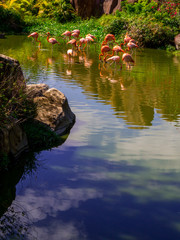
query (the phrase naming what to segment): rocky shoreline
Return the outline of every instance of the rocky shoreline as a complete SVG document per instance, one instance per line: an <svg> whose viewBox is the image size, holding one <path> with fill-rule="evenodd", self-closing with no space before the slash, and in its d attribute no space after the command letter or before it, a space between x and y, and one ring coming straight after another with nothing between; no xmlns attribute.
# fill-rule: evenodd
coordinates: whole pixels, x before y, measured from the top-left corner
<svg viewBox="0 0 180 240"><path fill-rule="evenodd" d="M23 86L25 95L30 99L35 103L37 115L31 120L33 124L38 126L40 124L47 127L47 131L51 131L60 136L61 136L69 132L75 122L75 114L71 110L69 106L68 101L66 97L63 93L58 90L54 88L49 88L48 84L26 84L25 81L22 70L18 61L14 59L1 54L0 55L0 62L1 66L0 71L1 75L0 82L1 83L5 77L8 84L11 83L15 90L21 86ZM29 141L26 133L23 129L21 125L22 122L26 121L26 119L11 119L10 123L0 127L0 152L12 157L16 159L25 151L29 151ZM11 94L8 93L10 98Z"/></svg>

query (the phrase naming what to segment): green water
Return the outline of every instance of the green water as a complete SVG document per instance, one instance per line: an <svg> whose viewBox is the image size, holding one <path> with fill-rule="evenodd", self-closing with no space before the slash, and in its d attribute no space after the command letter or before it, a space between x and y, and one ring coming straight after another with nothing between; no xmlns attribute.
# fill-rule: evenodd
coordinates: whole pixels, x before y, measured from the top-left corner
<svg viewBox="0 0 180 240"><path fill-rule="evenodd" d="M85 240L180 240L180 234L180 102L180 59L162 50L148 49L139 49L133 52L132 56L136 64L128 70L124 64L121 70L119 66L100 63L98 56L101 48L96 44L91 44L88 49L74 57L68 58L66 52L69 46L60 39L60 45L52 46L41 36L42 44L40 49L25 36L8 36L7 39L0 39L0 52L19 60L28 83L47 83L50 87L54 87L63 92L68 99L69 104L76 117L76 121L66 141L60 146L49 151L47 150L35 155L36 163L32 168L32 172L27 171L23 174L23 167L16 168L13 174L2 176L1 185L1 207L7 201L8 210L3 217L7 222L0 225L1 229L7 229L8 223L7 216L12 216L12 208L15 210L14 219L10 232L16 233L20 226L27 227L19 232L23 239ZM11 234L1 233L2 239L10 239Z"/></svg>

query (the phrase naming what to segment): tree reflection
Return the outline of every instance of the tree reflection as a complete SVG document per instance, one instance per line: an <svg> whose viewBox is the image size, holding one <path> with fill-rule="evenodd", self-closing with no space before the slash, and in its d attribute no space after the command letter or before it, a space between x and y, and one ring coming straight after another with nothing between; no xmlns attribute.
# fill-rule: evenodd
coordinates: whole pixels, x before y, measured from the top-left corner
<svg viewBox="0 0 180 240"><path fill-rule="evenodd" d="M10 45L12 48L12 41L7 39L5 49L7 46L6 54L11 53L10 55L19 60L23 65L26 70L26 74L34 76L35 81L40 81L50 74L53 74L54 77L61 76L66 79L68 75L68 81L81 86L84 90L84 95L96 96L105 103L111 105L114 110L114 114L118 117L123 118L130 127L135 127L142 128L151 126L154 116L155 111L160 114L160 117L168 121L178 121L180 113L180 101L179 97L180 83L177 79L180 73L179 62L179 58L169 55L164 51L148 49L137 49L133 56L135 63L134 67L127 70L125 65L120 69L108 64L102 64L98 58L99 49L89 46L88 51L76 51L72 57L67 55L68 46L62 43L56 51L51 52L45 42L43 43L44 49L39 49L35 48L25 38L16 48L9 50ZM19 38L16 39L19 43ZM32 60L34 64L32 67Z"/></svg>

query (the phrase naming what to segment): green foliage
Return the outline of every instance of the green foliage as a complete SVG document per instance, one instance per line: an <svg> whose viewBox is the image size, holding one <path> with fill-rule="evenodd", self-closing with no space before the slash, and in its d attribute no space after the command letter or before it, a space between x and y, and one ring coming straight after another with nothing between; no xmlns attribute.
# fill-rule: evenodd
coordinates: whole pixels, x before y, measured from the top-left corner
<svg viewBox="0 0 180 240"><path fill-rule="evenodd" d="M150 2L147 0L143 1L145 0L139 0L139 1L134 3L134 4L126 2L127 3L123 5L123 11L129 14L140 14L142 13L146 15L150 13L154 13L156 10L158 6L158 3L155 1L150 1Z"/></svg>
<svg viewBox="0 0 180 240"><path fill-rule="evenodd" d="M120 35L123 31L127 29L127 24L128 24L126 19L124 18L117 18L119 19L114 19L109 25L105 27L105 31L106 33L110 33L116 35L116 36Z"/></svg>
<svg viewBox="0 0 180 240"><path fill-rule="evenodd" d="M26 119L32 117L36 115L36 107L32 100L28 98L28 97L25 92L25 87L24 83L20 83L17 78L12 79L11 74L15 75L17 73L10 68L9 67L9 65L4 63L0 65L0 73L1 77L0 86L0 123L1 121L0 129L4 127L6 124L10 123L12 118L19 119L17 120ZM14 72L8 72L10 71L10 69Z"/></svg>
<svg viewBox="0 0 180 240"><path fill-rule="evenodd" d="M175 45L174 44L174 36L179 33L180 23L180 17L179 13L180 5L177 3L167 2L161 3L156 1L140 0L137 3L131 4L126 2L122 2L122 7L123 11L116 11L116 16L122 19L122 17L126 18L126 29L130 36L138 41L140 46L156 48L165 47L171 44ZM168 10L169 7L172 10Z"/></svg>
<svg viewBox="0 0 180 240"><path fill-rule="evenodd" d="M97 41L101 41L108 32L116 35L116 39L122 41L125 34L127 32L138 41L141 46L150 47L165 47L170 44L173 44L174 36L179 33L180 25L180 5L177 0L173 2L149 0L139 0L133 4L126 1L121 1L122 11L117 10L115 14L104 15L97 19L92 17L88 20L81 20L76 14L69 0L54 0L50 1L46 0L7 0L9 1L2 0L2 3L0 7L0 21L4 23L0 25L0 32L12 31L17 32L22 31L26 32L37 31L44 34L49 31L53 35L60 36L63 31L68 30L72 30L76 28L80 29L82 37L89 32L97 37Z"/></svg>
<svg viewBox="0 0 180 240"><path fill-rule="evenodd" d="M4 24L0 24L0 32L21 32L24 26L24 23L20 15L21 14L12 9L4 8L1 4L0 7L0 22Z"/></svg>
<svg viewBox="0 0 180 240"><path fill-rule="evenodd" d="M129 23L128 33L135 39L137 39L137 40L141 46L143 46L153 48L157 48L165 46L172 42L173 42L174 36L176 33L171 27L171 26L166 25L161 22L162 23L158 23L155 21L153 21L153 18L142 18L140 19L136 19L136 21L134 22Z"/></svg>

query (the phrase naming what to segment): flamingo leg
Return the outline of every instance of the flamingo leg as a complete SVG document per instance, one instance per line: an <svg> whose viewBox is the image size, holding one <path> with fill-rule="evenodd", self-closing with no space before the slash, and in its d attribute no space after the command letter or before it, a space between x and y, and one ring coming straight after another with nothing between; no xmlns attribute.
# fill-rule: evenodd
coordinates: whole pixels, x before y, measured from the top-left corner
<svg viewBox="0 0 180 240"><path fill-rule="evenodd" d="M84 47L83 50L86 48L87 44L87 42L86 42Z"/></svg>

